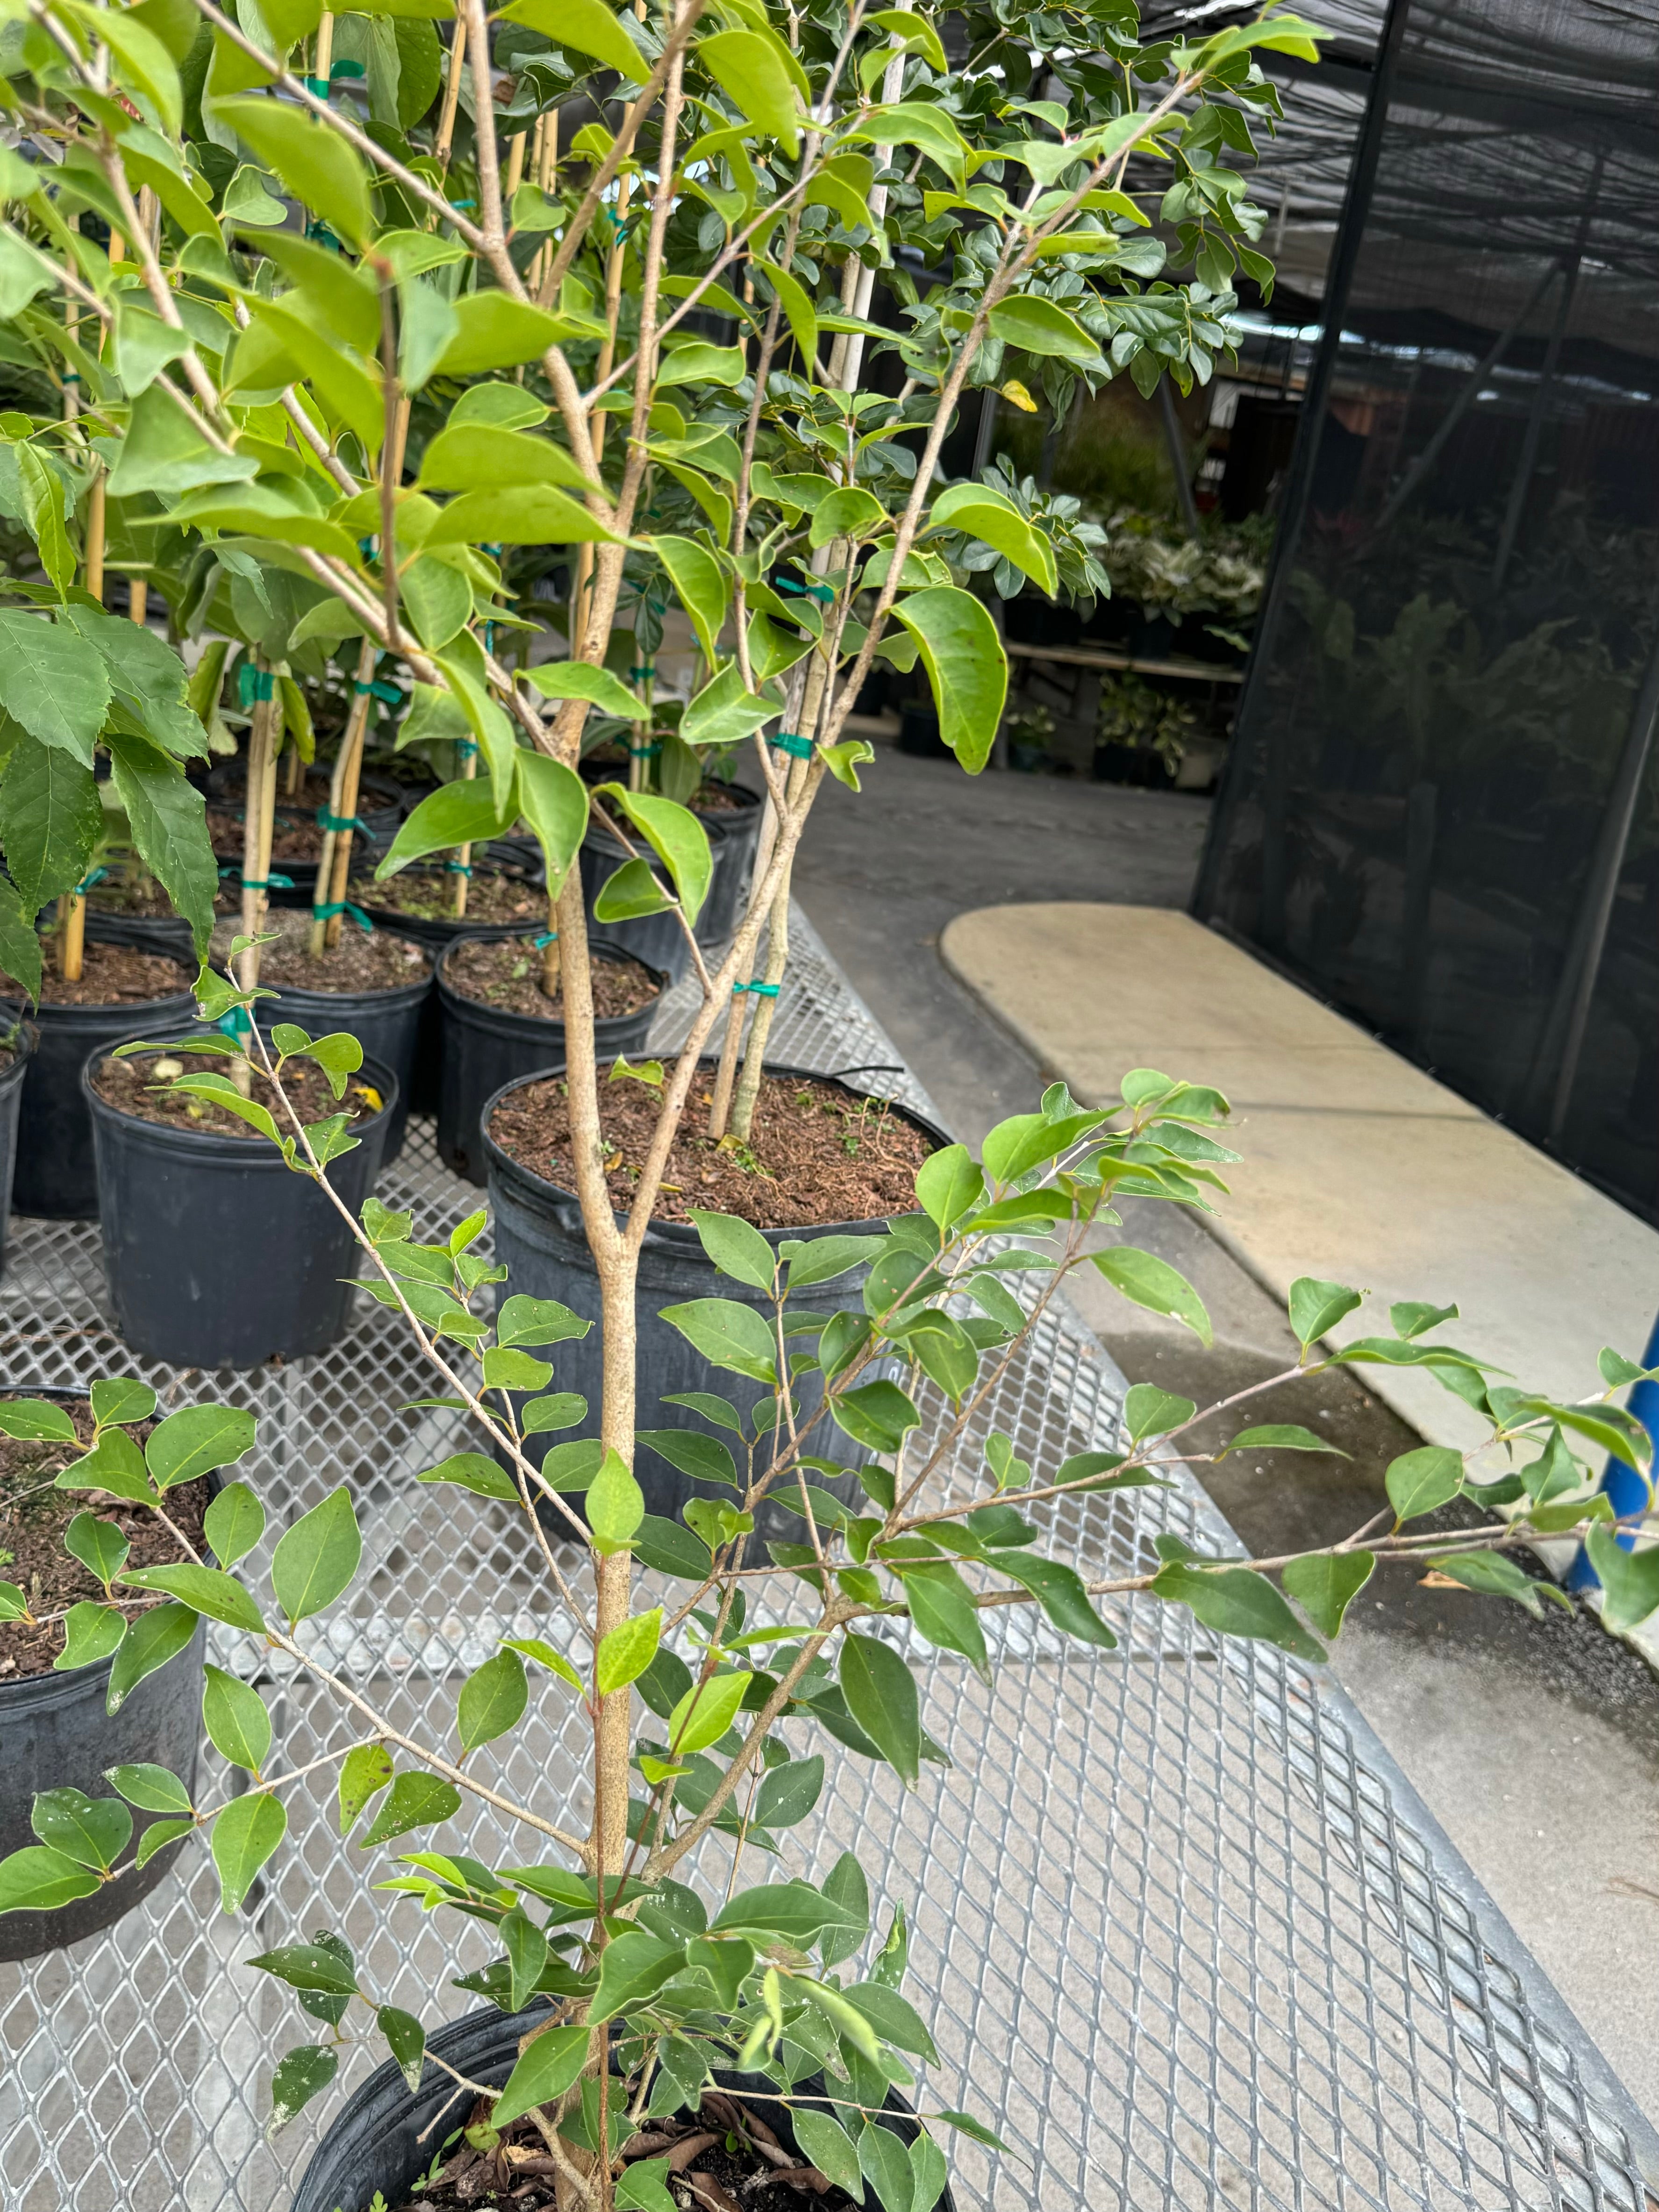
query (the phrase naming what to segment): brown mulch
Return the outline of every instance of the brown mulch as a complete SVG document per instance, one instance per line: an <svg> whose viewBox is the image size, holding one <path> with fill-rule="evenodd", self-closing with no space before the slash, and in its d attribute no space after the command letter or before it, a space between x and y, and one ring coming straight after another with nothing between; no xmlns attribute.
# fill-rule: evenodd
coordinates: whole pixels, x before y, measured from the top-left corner
<svg viewBox="0 0 1659 2212"><path fill-rule="evenodd" d="M35 1613L57 1613L82 1601L104 1601L103 1587L84 1565L64 1550L63 1534L76 1514L89 1510L118 1527L130 1541L130 1566L176 1564L188 1556L153 1511L139 1504L55 1487L55 1475L77 1455L63 1443L25 1442L0 1434L0 1576L22 1587ZM49 1672L64 1645L62 1623L0 1623L0 1681ZM168 1494L166 1510L200 1553L203 1518L211 1494L205 1478L180 1486ZM90 1442L94 1430L88 1401L57 1401L70 1416L82 1443ZM141 1445L154 1424L133 1425L128 1431ZM29 1394L7 1393L13 1401Z"/></svg>
<svg viewBox="0 0 1659 2212"><path fill-rule="evenodd" d="M751 2106L713 2090L705 2093L698 2115L653 2119L621 2148L623 2161L668 2158L666 2188L681 2212L850 2212L854 2201L846 2192L782 2148L774 2130ZM554 2162L533 2120L527 2116L507 2125L495 2149L483 2153L462 2142L453 2148L436 2180L392 2209L392 2212L459 2212L459 2207L510 2205L520 2212L539 2212L556 2204ZM468 2116L468 2126L487 2122L489 2106L479 2099Z"/></svg>
<svg viewBox="0 0 1659 2212"><path fill-rule="evenodd" d="M932 1141L898 1112L878 1101L862 1102L826 1080L768 1075L763 1080L749 1146L714 1143L707 1133L713 1077L705 1073L695 1085L670 1158L653 1218L684 1221L690 1208L736 1214L764 1229L808 1227L832 1222L871 1220L915 1210L915 1171L934 1149ZM520 1164L567 1189L574 1188L566 1085L562 1079L550 1078L513 1093L491 1117L490 1135ZM607 1182L618 1209L627 1209L658 1118L660 1096L653 1087L627 1079L601 1085L602 1134L608 1144Z"/></svg>
<svg viewBox="0 0 1659 2212"><path fill-rule="evenodd" d="M266 915L266 931L280 933L279 941L260 949L259 982L274 986L285 983L319 992L368 993L405 988L429 974L432 963L425 950L410 940L384 931L366 932L346 915L337 945L313 960L308 948L312 917L303 909L270 909ZM232 933L224 932L222 947L216 939L215 964L222 967Z"/></svg>
<svg viewBox="0 0 1659 2212"><path fill-rule="evenodd" d="M229 1073L229 1057L194 1054L170 1055L164 1052L118 1060L112 1055L102 1060L92 1081L100 1097L120 1112L164 1126L198 1130L205 1134L234 1136L267 1145L270 1140L234 1113L208 1100L155 1085L170 1083L176 1074ZM311 1061L293 1061L283 1073L283 1087L302 1121L308 1124L342 1111L361 1116L380 1110L380 1096L370 1085L353 1077L337 1102L320 1070ZM292 1126L267 1077L256 1071L252 1081L252 1097L271 1112L283 1135L292 1134Z"/></svg>
<svg viewBox="0 0 1659 2212"><path fill-rule="evenodd" d="M315 819L290 804L286 806L279 795L274 814L270 854L272 866L279 870L282 861L319 860L325 833ZM241 861L245 856L245 824L240 808L226 804L209 804L206 818L213 850L219 860Z"/></svg>
<svg viewBox="0 0 1659 2212"><path fill-rule="evenodd" d="M415 866L380 884L369 878L354 878L348 896L371 910L377 908L427 921L441 921L452 917L455 878L441 869ZM477 864L468 884L465 922L502 927L538 920L544 927L549 910L546 893L516 872Z"/></svg>
<svg viewBox="0 0 1659 2212"><path fill-rule="evenodd" d="M543 957L529 939L465 940L450 952L444 969L445 981L459 994L474 1001L529 1017L563 1021L562 996L546 997L539 986ZM599 1018L617 1018L637 1012L659 994L661 984L644 965L630 958L613 961L595 957L591 963L594 1012Z"/></svg>
<svg viewBox="0 0 1659 2212"><path fill-rule="evenodd" d="M190 990L195 975L171 958L131 947L89 939L85 942L82 978L75 983L66 982L56 969L57 946L49 939L43 948L46 962L39 1003L49 1006L138 1005ZM21 984L0 970L0 998L21 999L27 995Z"/></svg>

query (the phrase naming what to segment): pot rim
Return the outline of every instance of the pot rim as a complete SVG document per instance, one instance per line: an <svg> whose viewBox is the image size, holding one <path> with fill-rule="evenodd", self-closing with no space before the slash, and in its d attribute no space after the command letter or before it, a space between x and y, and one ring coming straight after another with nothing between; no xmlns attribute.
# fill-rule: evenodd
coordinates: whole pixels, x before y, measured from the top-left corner
<svg viewBox="0 0 1659 2212"><path fill-rule="evenodd" d="M309 1000L327 1006L337 1006L352 1000L370 1001L377 1010L401 999L415 1004L430 990L437 966L429 949L411 935L405 940L416 945L428 961L425 972L417 981L393 983L371 989L358 988L336 992L319 989L309 985L271 981L268 987L279 999ZM401 935L404 933L388 930L387 935Z"/></svg>
<svg viewBox="0 0 1659 2212"><path fill-rule="evenodd" d="M39 1031L35 1024L25 1016L19 1016L11 1043L12 1059L0 1072L0 1098L4 1098L22 1082L39 1044Z"/></svg>
<svg viewBox="0 0 1659 2212"><path fill-rule="evenodd" d="M96 1128L100 1122L156 1140L155 1149L171 1152L182 1146L196 1158L213 1160L216 1164L241 1162L258 1172L292 1173L279 1152L256 1134L250 1140L209 1130L197 1131L152 1121L111 1105L96 1090L92 1080L94 1065L124 1043L142 1042L161 1047L209 1032L214 1025L198 1021L176 1026L173 1033L150 1037L143 1030L96 1044L81 1065L80 1086ZM365 1053L358 1074L366 1076L383 1098L382 1108L352 1126L359 1141L379 1123L386 1123L398 1103L398 1084L394 1071L377 1056Z"/></svg>
<svg viewBox="0 0 1659 2212"><path fill-rule="evenodd" d="M564 1073L563 1061L556 1066L509 1079L486 1101L480 1114L480 1128L489 1174L518 1176L558 1210L580 1206L578 1194L522 1164L495 1141L490 1127L495 1111L508 1093ZM856 1097L880 1097L879 1091L863 1089L846 1078L875 1069L850 1068L834 1073L769 1060L763 1062L763 1073L831 1083ZM876 1233L872 1224L885 1224L897 1216L877 1213L860 1221L838 1220L759 1230L761 1236L779 1241L841 1231ZM653 1220L647 1225L647 1240L656 1238L672 1246L701 1254L702 1249L695 1224ZM942 1149L949 1147L952 1138L920 1110L892 1098L890 1106ZM698 1067L714 1070L719 1065L716 1054L702 1054ZM618 1213L615 1218L620 1226L627 1217Z"/></svg>

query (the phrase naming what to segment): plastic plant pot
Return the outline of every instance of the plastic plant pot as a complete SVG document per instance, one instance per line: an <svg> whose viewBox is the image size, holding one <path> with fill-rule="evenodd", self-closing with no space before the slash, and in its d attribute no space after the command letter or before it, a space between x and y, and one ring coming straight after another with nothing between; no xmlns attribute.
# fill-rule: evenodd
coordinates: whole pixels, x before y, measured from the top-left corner
<svg viewBox="0 0 1659 2212"><path fill-rule="evenodd" d="M97 1095L91 1079L108 1046L101 1043L82 1064L82 1091L93 1122L106 1281L118 1327L129 1347L148 1357L205 1370L252 1367L274 1355L292 1358L321 1351L343 1334L358 1253L350 1227L312 1178L293 1172L269 1141L161 1125L121 1111ZM383 1061L366 1054L361 1073L386 1104L352 1126L358 1145L330 1164L329 1181L353 1219L376 1185L398 1098L397 1076ZM211 1030L137 1031L161 1044Z"/></svg>
<svg viewBox="0 0 1659 2212"><path fill-rule="evenodd" d="M0 1071L0 1273L3 1272L23 1085L37 1042L37 1033L31 1024L19 1022L13 1035L11 1059Z"/></svg>
<svg viewBox="0 0 1659 2212"><path fill-rule="evenodd" d="M565 1059L564 1023L492 1007L455 991L447 977L453 947L438 964L437 991L442 1031L437 1148L441 1159L475 1185L484 1185L487 1168L480 1137L480 1118L493 1094L520 1078L562 1071ZM641 1053L668 980L660 971L653 971L658 988L652 999L632 1013L595 1020L595 1049L600 1062ZM588 945L592 960L615 963L637 957L617 944L596 938ZM499 939L521 938L530 944L538 932L527 929L493 933Z"/></svg>
<svg viewBox="0 0 1659 2212"><path fill-rule="evenodd" d="M416 981L374 991L327 992L288 983L269 986L277 995L260 1002L264 1022L294 1021L314 1036L342 1030L356 1037L366 1053L390 1068L397 1079L398 1095L387 1126L382 1164L393 1163L403 1149L422 1025L432 993L433 974L430 966Z"/></svg>
<svg viewBox="0 0 1659 2212"><path fill-rule="evenodd" d="M361 827L357 841L373 854L385 852L406 812L403 787L393 779L366 773L362 778L356 819ZM270 905L281 908L310 908L314 902L318 868L318 859L274 858L271 866L272 887L268 895ZM231 763L210 773L206 785L210 804L240 806L243 790ZM316 811L302 796L285 797L279 782L274 805L274 821L279 829L295 827L315 819ZM221 865L240 870L244 857L240 849L215 848ZM237 889L238 877L228 878L233 892ZM284 884L274 881L279 876L288 879Z"/></svg>
<svg viewBox="0 0 1659 2212"><path fill-rule="evenodd" d="M556 1300L594 1324L586 1337L560 1342L554 1351L555 1389L580 1393L589 1406L586 1421L558 1439L597 1436L603 1387L603 1340L599 1286L575 1194L514 1160L489 1133L495 1110L527 1077L501 1087L483 1110L483 1129L497 1258L510 1272L497 1297L514 1291ZM641 1429L679 1428L709 1435L708 1425L688 1408L661 1402L672 1395L714 1389L732 1401L745 1423L767 1389L759 1383L723 1370L713 1383L707 1362L661 1315L662 1308L702 1297L748 1303L769 1317L772 1309L761 1292L715 1271L691 1223L653 1222L641 1246L636 1297L637 1421ZM634 1466L649 1513L673 1521L695 1491L690 1480L649 1450L641 1450ZM863 1267L791 1294L791 1312L823 1316L860 1309L867 1269ZM885 1231L885 1218L762 1231L769 1243ZM864 1464L872 1454L826 1423L813 1431L808 1449L850 1468ZM766 1536L799 1539L803 1522L769 1498L757 1516L757 1529ZM942 1148L951 1141L944 1132L910 1109L892 1109ZM825 1081L817 1072L768 1062L767 1074ZM862 1496L855 1483L827 1481L812 1477L853 1504ZM878 1096L852 1083L836 1084L854 1098Z"/></svg>
<svg viewBox="0 0 1659 2212"><path fill-rule="evenodd" d="M761 796L744 785L729 787L744 803L736 809L698 817L709 837L714 867L709 889L693 933L701 946L723 944L737 927L750 880L763 807ZM680 923L672 912L620 922L599 922L594 919L594 902L604 884L630 855L604 823L592 822L579 853L582 889L590 927L650 966L662 969L678 982L690 967L690 951Z"/></svg>

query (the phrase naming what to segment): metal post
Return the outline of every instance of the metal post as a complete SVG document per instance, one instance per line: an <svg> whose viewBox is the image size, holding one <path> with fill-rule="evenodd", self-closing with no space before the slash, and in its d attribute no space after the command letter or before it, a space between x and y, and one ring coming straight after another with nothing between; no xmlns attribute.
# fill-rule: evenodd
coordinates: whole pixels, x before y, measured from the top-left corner
<svg viewBox="0 0 1659 2212"><path fill-rule="evenodd" d="M1176 483L1176 495L1183 526L1189 538L1196 539L1200 535L1200 524L1191 482L1190 465L1168 374L1161 377L1158 388L1164 430Z"/></svg>
<svg viewBox="0 0 1659 2212"><path fill-rule="evenodd" d="M1609 1455L1599 1488L1619 1518L1644 1511L1651 1501L1649 1480L1620 1457ZM1629 1411L1659 1444L1659 1382L1643 1380L1632 1386L1627 1403ZM1582 1543L1565 1579L1566 1589L1580 1593L1601 1587L1600 1580ZM1659 1367L1659 1320L1656 1322L1641 1359L1644 1368ZM1634 1549L1635 1531L1621 1529L1613 1538L1621 1549Z"/></svg>

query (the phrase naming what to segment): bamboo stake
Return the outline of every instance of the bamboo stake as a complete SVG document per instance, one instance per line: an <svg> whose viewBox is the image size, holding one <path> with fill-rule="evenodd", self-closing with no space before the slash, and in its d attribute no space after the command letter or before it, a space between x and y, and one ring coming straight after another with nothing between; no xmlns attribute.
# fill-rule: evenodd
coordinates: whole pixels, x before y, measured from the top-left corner
<svg viewBox="0 0 1659 2212"><path fill-rule="evenodd" d="M356 815L371 695L368 688L373 678L377 654L372 640L365 639L361 646L351 707L333 768L327 812L336 821L349 819ZM318 868L317 893L308 943L310 956L314 958L339 942L343 915L319 915L318 908L343 903L349 882L353 832L325 829Z"/></svg>
<svg viewBox="0 0 1659 2212"><path fill-rule="evenodd" d="M601 385L609 375L615 362L616 332L619 315L625 251L621 226L626 216L631 191L631 177L625 175L619 181L614 219L615 238L607 257L605 309L607 334L601 344L593 381ZM592 540L584 540L579 547L575 574L571 592L569 649L572 659L580 658L586 619L584 610L593 581L596 549ZM592 435L596 465L602 459L608 416L600 412L592 424Z"/></svg>
<svg viewBox="0 0 1659 2212"><path fill-rule="evenodd" d="M507 169L504 193L509 212L513 198L523 180L526 147L526 133L520 131L509 141Z"/></svg>
<svg viewBox="0 0 1659 2212"><path fill-rule="evenodd" d="M104 585L106 510L102 463L97 464L89 492L84 550L84 581L87 590L101 602ZM85 890L77 887L59 902L60 970L64 981L76 983L83 977L86 902Z"/></svg>
<svg viewBox="0 0 1659 2212"><path fill-rule="evenodd" d="M463 919L466 914L473 846L469 842L457 848L457 859L444 865L453 875L452 913L456 919ZM459 774L460 780L476 780L477 769L477 745L475 741L463 740L463 758Z"/></svg>
<svg viewBox="0 0 1659 2212"><path fill-rule="evenodd" d="M327 100L330 94L334 16L331 11L325 10L320 18L315 39L313 70L313 84L312 88L321 99Z"/></svg>
<svg viewBox="0 0 1659 2212"><path fill-rule="evenodd" d="M147 621L148 602L148 580L133 576L129 580L130 619L141 627L145 626Z"/></svg>
<svg viewBox="0 0 1659 2212"><path fill-rule="evenodd" d="M466 21L464 14L458 12L452 40L441 121L434 144L434 155L441 167L447 169L451 157L459 102L466 35Z"/></svg>

